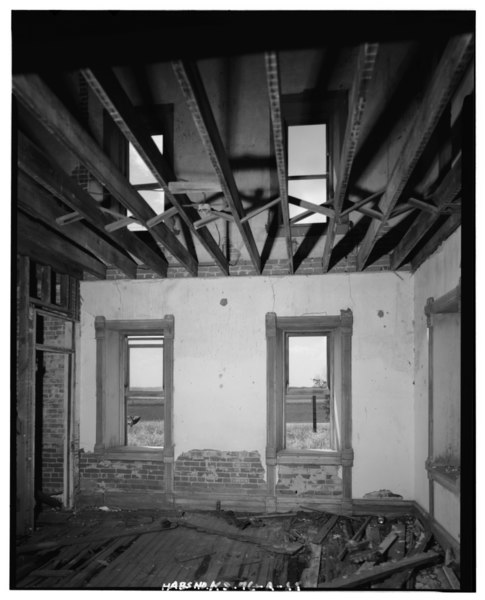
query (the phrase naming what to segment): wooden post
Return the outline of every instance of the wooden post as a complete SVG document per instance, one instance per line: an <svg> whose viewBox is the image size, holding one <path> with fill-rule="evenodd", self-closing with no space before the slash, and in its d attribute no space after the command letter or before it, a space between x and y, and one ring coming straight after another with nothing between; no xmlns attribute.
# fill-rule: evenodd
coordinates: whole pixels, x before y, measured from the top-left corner
<svg viewBox="0 0 485 600"><path fill-rule="evenodd" d="M105 392L106 370L106 359L105 355L106 349L106 319L102 316L96 316L95 321L96 349L97 356L96 365L96 397L97 401L96 416L96 437L95 452L100 451L104 449L104 431L105 409Z"/></svg>
<svg viewBox="0 0 485 600"><path fill-rule="evenodd" d="M433 387L433 316L432 309L434 302L434 298L428 298L425 309L425 313L427 318L428 338L428 456L427 463L432 462L434 455L434 445L433 441L434 431ZM428 510L431 517L434 518L434 483L428 473L429 485L429 505Z"/></svg>
<svg viewBox="0 0 485 600"><path fill-rule="evenodd" d="M266 507L269 512L276 510L276 444L276 383L275 362L277 325L275 313L266 313L267 362L267 438L266 457L267 479L267 500Z"/></svg>
<svg viewBox="0 0 485 600"><path fill-rule="evenodd" d="M313 432L317 433L317 412L316 397L314 394L312 397L313 421Z"/></svg>
<svg viewBox="0 0 485 600"><path fill-rule="evenodd" d="M341 436L343 495L342 499L343 505L348 504L352 502L352 476L353 454L351 435L352 435L351 387L351 342L353 322L353 317L351 309L341 310L341 375L342 379L341 386L341 414L342 432Z"/></svg>
<svg viewBox="0 0 485 600"><path fill-rule="evenodd" d="M30 258L23 256L18 256L18 345L17 378L16 461L16 510L16 535L32 533L34 525L34 451L35 443L34 382L35 360L34 325L34 312L29 302L30 288Z"/></svg>
<svg viewBox="0 0 485 600"><path fill-rule="evenodd" d="M174 315L165 315L164 320L166 324L163 331L164 339L163 357L164 365L164 394L165 398L164 415L164 447L163 451L164 469L164 489L167 501L173 502L174 498L174 453L173 430L173 393L174 339Z"/></svg>

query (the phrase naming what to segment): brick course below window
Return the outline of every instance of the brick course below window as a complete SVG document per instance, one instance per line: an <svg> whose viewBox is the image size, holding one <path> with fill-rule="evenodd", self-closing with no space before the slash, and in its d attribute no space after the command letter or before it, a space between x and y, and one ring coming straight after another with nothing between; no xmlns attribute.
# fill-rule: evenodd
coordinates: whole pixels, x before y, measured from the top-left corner
<svg viewBox="0 0 485 600"><path fill-rule="evenodd" d="M207 492L236 493L241 495L258 494L265 494L267 489L264 477L264 471L259 453L255 451L242 451L192 450L179 456L175 462L174 479L174 492Z"/></svg>
<svg viewBox="0 0 485 600"><path fill-rule="evenodd" d="M79 456L80 488L81 493L87 493L121 491L164 491L164 463L158 460L116 459L108 459L99 454L81 452Z"/></svg>
<svg viewBox="0 0 485 600"><path fill-rule="evenodd" d="M335 466L311 465L281 465L278 470L278 481L276 487L277 495L321 496L337 497L342 496L342 480L339 474L339 467Z"/></svg>

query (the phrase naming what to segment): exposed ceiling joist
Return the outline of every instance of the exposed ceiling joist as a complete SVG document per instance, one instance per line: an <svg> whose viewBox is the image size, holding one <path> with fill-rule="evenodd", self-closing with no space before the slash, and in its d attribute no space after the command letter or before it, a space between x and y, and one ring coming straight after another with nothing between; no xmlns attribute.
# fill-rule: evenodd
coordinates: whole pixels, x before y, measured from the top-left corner
<svg viewBox="0 0 485 600"><path fill-rule="evenodd" d="M208 98L199 73L195 64L183 61L174 61L172 65L181 89L205 149L221 185L224 196L234 218L235 223L245 244L251 260L258 274L261 273L261 259L251 230L247 222L241 224L241 219L244 215L243 207L230 166L212 111Z"/></svg>
<svg viewBox="0 0 485 600"><path fill-rule="evenodd" d="M79 187L72 178L57 165L52 157L47 157L46 153L38 148L20 131L17 136L18 158L18 166L38 183L80 215L102 233L104 233L104 226L110 222L109 218L102 212L101 208L88 192ZM167 274L168 262L162 254L154 251L135 235L127 231L118 231L107 235L127 251L164 278Z"/></svg>
<svg viewBox="0 0 485 600"><path fill-rule="evenodd" d="M369 85L373 75L378 51L378 44L368 43L360 46L358 51L357 62L349 99L349 109L337 177L337 186L334 198L334 207L335 213L334 218L330 218L328 225L322 262L323 271L327 273L330 262L330 258L334 243L337 223L345 200L352 167L357 148L368 93Z"/></svg>
<svg viewBox="0 0 485 600"><path fill-rule="evenodd" d="M90 273L100 279L106 279L106 266L102 263L73 244L40 223L29 218L23 212L19 211L17 215L17 230L19 239L22 239L26 250L29 252L29 256L36 257L39 248L46 248L48 252L59 256L60 259L74 264L77 268Z"/></svg>
<svg viewBox="0 0 485 600"><path fill-rule="evenodd" d="M97 180L104 185L117 200L139 220L144 223L155 215L153 210L130 184L119 170L91 137L69 112L57 97L37 75L20 75L13 78L13 86L14 94L45 127L55 138L71 151ZM165 248L193 275L197 276L197 260L187 250L168 227L161 223L150 230L152 237Z"/></svg>
<svg viewBox="0 0 485 600"><path fill-rule="evenodd" d="M166 159L160 152L150 135L138 118L129 99L113 73L110 69L96 68L81 71L103 105L113 118L126 138L130 141L159 184L164 190L166 199L176 208L181 218L225 274L229 274L229 267L228 262L222 251L208 230L204 229L196 230L194 223L198 217L196 211L190 207L186 207L174 194L170 188L169 181L175 179L173 171ZM160 222L154 224L152 216L150 231L154 230Z"/></svg>
<svg viewBox="0 0 485 600"><path fill-rule="evenodd" d="M281 89L278 57L276 52L267 52L265 56L266 77L267 81L269 98L271 120L274 144L281 205L281 209L288 259L289 272L293 275L294 269L292 239L291 232L288 201L288 189L287 180L288 176L287 161L287 150L285 142L285 137L283 129L283 122L281 108Z"/></svg>
<svg viewBox="0 0 485 600"><path fill-rule="evenodd" d="M33 180L21 171L19 171L17 183L18 203L19 208L35 219L40 220L68 237L74 242L95 256L106 265L113 265L117 267L130 278L136 279L137 266L135 262L111 244L80 223L73 223L62 226L56 223L56 218L63 214L63 209L54 202L50 194L35 184Z"/></svg>
<svg viewBox="0 0 485 600"><path fill-rule="evenodd" d="M455 164L438 187L432 197L438 212L430 214L423 214L413 223L391 254L390 263L392 269L397 269L404 263L406 259L422 238L423 238L447 207L456 197L460 193L462 186L462 178L461 157Z"/></svg>
<svg viewBox="0 0 485 600"><path fill-rule="evenodd" d="M443 111L450 100L469 63L472 56L474 43L474 36L470 34L452 38L448 43L427 88L414 122L395 165L379 206L385 217L384 222L372 221L367 232L357 256L357 269L362 270L365 266L372 250L385 223L400 199L419 160L438 123Z"/></svg>

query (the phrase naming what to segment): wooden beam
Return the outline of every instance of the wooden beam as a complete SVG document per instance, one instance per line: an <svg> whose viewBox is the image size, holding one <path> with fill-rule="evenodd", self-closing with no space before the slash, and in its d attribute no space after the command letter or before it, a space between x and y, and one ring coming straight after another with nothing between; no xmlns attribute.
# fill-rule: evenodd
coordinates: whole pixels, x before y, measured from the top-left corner
<svg viewBox="0 0 485 600"><path fill-rule="evenodd" d="M448 43L427 88L417 115L392 172L384 194L380 201L379 206L385 217L383 222L372 221L367 232L357 256L357 269L362 270L365 266L372 250L387 220L400 199L413 172L442 115L465 71L472 56L474 44L474 36L470 34L452 38Z"/></svg>
<svg viewBox="0 0 485 600"><path fill-rule="evenodd" d="M251 219L262 212L267 210L281 201L280 197L277 198L269 202L265 205L251 211L243 217L241 219L241 223L243 223Z"/></svg>
<svg viewBox="0 0 485 600"><path fill-rule="evenodd" d="M17 215L17 227L18 239L23 241L22 247L32 249L27 255L35 257L38 248L45 248L50 252L59 255L62 260L66 260L79 268L92 274L99 279L106 279L106 268L101 262L89 255L67 240L64 239L40 223L32 220L19 211Z"/></svg>
<svg viewBox="0 0 485 600"><path fill-rule="evenodd" d="M361 206L355 210L360 213L370 217L378 221L383 221L384 219L384 215L379 211L381 210L369 208L365 206Z"/></svg>
<svg viewBox="0 0 485 600"><path fill-rule="evenodd" d="M126 256L115 247L97 235L91 230L79 223L73 223L63 226L57 224L56 219L63 211L46 191L38 186L23 172L19 170L17 187L18 197L18 207L31 216L42 221L68 237L76 243L90 252L107 265L114 265L124 272L128 277L136 279L137 265L132 259Z"/></svg>
<svg viewBox="0 0 485 600"><path fill-rule="evenodd" d="M461 224L461 214L455 214L450 216L440 228L418 253L413 258L411 262L411 268L413 272L449 237Z"/></svg>
<svg viewBox="0 0 485 600"><path fill-rule="evenodd" d="M130 217L126 217L121 218L109 223L109 224L105 225L105 231L110 232L116 231L138 222L137 220Z"/></svg>
<svg viewBox="0 0 485 600"><path fill-rule="evenodd" d="M293 225L307 217L313 215L315 211L311 210L305 210L305 211L295 216L290 219L290 225ZM331 202L326 202L319 205L317 206L323 207L327 207L333 209L333 203Z"/></svg>
<svg viewBox="0 0 485 600"><path fill-rule="evenodd" d="M218 130L202 80L195 64L187 61L176 61L172 63L174 71L206 151L220 183L227 203L234 217L234 221L246 246L251 260L257 272L261 274L261 261L252 232L247 222L241 223L240 219L244 216L242 204L230 166L229 161Z"/></svg>
<svg viewBox="0 0 485 600"><path fill-rule="evenodd" d="M288 196L288 202L294 205L299 206L308 210L312 213L316 213L321 214L327 217L334 218L335 214L334 209L322 205L318 205L292 196Z"/></svg>
<svg viewBox="0 0 485 600"><path fill-rule="evenodd" d="M222 188L220 184L216 182L215 183L211 182L202 181L196 182L170 181L168 183L168 187L171 193L175 194L198 193L196 192L205 193L213 193L222 192Z"/></svg>
<svg viewBox="0 0 485 600"><path fill-rule="evenodd" d="M287 182L288 176L286 138L283 128L283 123L281 107L281 89L278 57L276 52L269 52L265 54L265 65L270 107L272 129L275 151L281 208L288 258L289 270L290 274L294 273L293 249L289 214L288 197L288 186Z"/></svg>
<svg viewBox="0 0 485 600"><path fill-rule="evenodd" d="M38 75L19 75L14 77L13 86L14 94L22 103L51 134L79 159L92 175L128 210L143 223L155 216L155 212L129 183L125 177L93 139L74 118L57 97ZM175 236L164 224L160 224L149 230L154 239L164 247L193 275L197 275L197 262Z"/></svg>
<svg viewBox="0 0 485 600"><path fill-rule="evenodd" d="M173 207L157 215L146 222L146 226L148 229L160 222L173 217L177 215L178 214L178 210L174 207Z"/></svg>
<svg viewBox="0 0 485 600"><path fill-rule="evenodd" d="M99 67L81 71L103 105L113 118L124 135L130 141L161 187L164 191L166 200L176 208L180 217L220 268L224 274L229 275L229 267L228 262L223 252L207 229L196 230L194 223L198 218L196 211L192 207L183 205L191 203L187 197L177 198L170 188L169 182L175 180L175 175L167 160L160 152L158 148L136 113L131 102L117 79L110 69ZM160 228L167 228L163 222L153 223L154 214L146 220L152 220L152 224L148 231L156 231Z"/></svg>
<svg viewBox="0 0 485 600"><path fill-rule="evenodd" d="M349 110L337 177L337 186L334 198L335 217L329 220L326 236L322 264L324 273L328 271L331 253L333 248L336 232L336 227L346 195L352 167L356 152L359 139L368 92L374 71L378 49L378 44L371 43L361 45L358 52L357 64L349 98Z"/></svg>
<svg viewBox="0 0 485 600"><path fill-rule="evenodd" d="M52 157L48 157L46 153L33 144L26 136L19 132L17 137L18 159L18 167L26 173L47 190L79 214L96 228L99 232L104 234L104 226L110 222L97 203L88 192L79 187L71 177L61 169ZM168 263L164 256L154 251L135 235L127 231L120 231L106 235L162 277L167 275Z"/></svg>
<svg viewBox="0 0 485 600"><path fill-rule="evenodd" d="M35 364L34 313L30 306L30 259L26 256L17 256L17 280L18 286L17 333L18 347L17 360L16 435L16 535L24 535L33 533L34 527L34 501L35 421L34 382Z"/></svg>
<svg viewBox="0 0 485 600"><path fill-rule="evenodd" d="M394 562L389 562L363 570L347 576L340 577L318 585L318 589L352 589L373 583L400 571L407 569L436 564L441 560L441 556L435 552L430 551L417 554L413 556L404 558Z"/></svg>
<svg viewBox="0 0 485 600"><path fill-rule="evenodd" d="M390 256L390 265L393 270L398 268L403 264L407 257L434 224L440 216L456 197L460 192L462 188L462 166L460 158L445 177L432 196L435 205L438 209L438 213L423 215L413 223L410 228L402 238Z"/></svg>
<svg viewBox="0 0 485 600"><path fill-rule="evenodd" d="M410 197L407 201L408 204L425 212L433 214L439 214L439 209L435 206L419 199L418 198Z"/></svg>
<svg viewBox="0 0 485 600"><path fill-rule="evenodd" d="M356 202L352 206L345 210L340 213L340 218L341 218L355 211L369 203L376 200L378 196L380 196L385 190L380 190Z"/></svg>

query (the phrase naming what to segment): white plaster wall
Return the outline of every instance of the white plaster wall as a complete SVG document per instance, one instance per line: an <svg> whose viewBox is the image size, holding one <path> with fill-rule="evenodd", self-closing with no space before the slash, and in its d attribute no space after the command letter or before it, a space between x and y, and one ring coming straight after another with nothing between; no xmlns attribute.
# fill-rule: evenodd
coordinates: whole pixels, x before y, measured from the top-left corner
<svg viewBox="0 0 485 600"><path fill-rule="evenodd" d="M175 316L174 417L175 457L190 449L257 450L264 458L266 442L266 356L265 313L274 312L280 316L298 316L314 314L339 314L341 309L352 308L354 316L352 363L354 472L353 495L360 498L366 492L387 488L409 499L413 497L413 288L411 275L386 272L316 276L266 277L82 282L81 287L82 304L81 325L81 447L92 452L95 440L95 356L94 319L98 314L110 319L161 318L168 313ZM220 305L225 297L227 305Z"/></svg>
<svg viewBox="0 0 485 600"><path fill-rule="evenodd" d="M427 474L424 466L428 453L428 347L426 319L424 309L428 297L438 298L455 287L459 283L461 260L461 228L458 228L414 274L414 332L415 354L415 403L414 416L415 438L415 499L424 509L429 510L428 493L428 483ZM436 484L437 496L442 488ZM448 508L451 503L444 503Z"/></svg>

